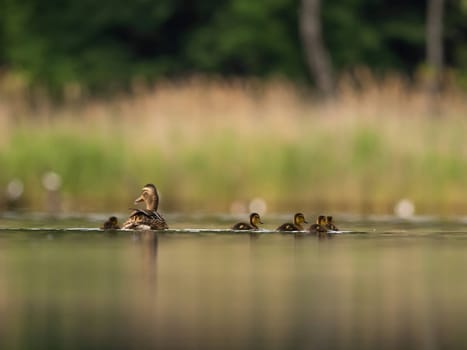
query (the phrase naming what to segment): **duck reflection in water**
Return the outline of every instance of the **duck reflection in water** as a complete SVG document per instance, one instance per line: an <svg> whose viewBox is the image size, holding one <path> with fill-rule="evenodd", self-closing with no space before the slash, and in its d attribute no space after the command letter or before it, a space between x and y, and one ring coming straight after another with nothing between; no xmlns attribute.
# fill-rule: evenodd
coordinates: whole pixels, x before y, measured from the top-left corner
<svg viewBox="0 0 467 350"><path fill-rule="evenodd" d="M132 240L140 246L141 250L141 258L143 277L146 281L148 286L150 287L154 285L156 281L156 269L157 265L158 245L158 236L156 232L149 230L142 230L140 231L135 231L132 236Z"/></svg>

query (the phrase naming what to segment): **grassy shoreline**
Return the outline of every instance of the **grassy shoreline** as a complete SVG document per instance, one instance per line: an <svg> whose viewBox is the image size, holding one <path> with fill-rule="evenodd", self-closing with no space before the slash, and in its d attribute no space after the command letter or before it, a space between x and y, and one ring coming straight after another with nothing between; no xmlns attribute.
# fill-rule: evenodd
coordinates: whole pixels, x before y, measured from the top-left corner
<svg viewBox="0 0 467 350"><path fill-rule="evenodd" d="M18 177L24 184L24 207L33 210L43 210L46 194L40 179L46 171L54 171L62 177L63 185L61 189L62 207L64 211L113 211L128 207L144 183L154 181L162 194L162 211L229 211L233 203L245 204L258 197L266 201L269 211L292 212L296 210L365 213L391 213L395 203L403 197L415 202L417 213L442 214L462 214L467 210L467 144L464 140L467 130L467 107L462 93L451 91L439 99L437 107L438 117L431 113L432 104L421 90L407 87L402 80L393 78L382 82L368 81L357 90L350 84L341 84L339 98L331 103L320 102L285 82L256 83L195 80L180 84L163 83L135 94L105 101L84 100L53 108L46 103L33 109L17 103L9 103L7 94L0 94L0 100L4 107L0 111L0 188L4 189L10 180ZM3 190L0 205L6 206Z"/></svg>

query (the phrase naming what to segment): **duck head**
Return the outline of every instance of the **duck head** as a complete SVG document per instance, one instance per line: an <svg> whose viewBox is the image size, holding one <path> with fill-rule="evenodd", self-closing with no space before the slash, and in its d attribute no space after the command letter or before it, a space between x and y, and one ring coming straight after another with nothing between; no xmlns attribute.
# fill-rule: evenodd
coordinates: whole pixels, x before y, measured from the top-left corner
<svg viewBox="0 0 467 350"><path fill-rule="evenodd" d="M304 214L302 213L296 213L294 216L294 224L297 225L301 225L303 223L308 223L305 219Z"/></svg>
<svg viewBox="0 0 467 350"><path fill-rule="evenodd" d="M250 216L250 222L253 226L257 227L258 224L263 224L263 222L262 222L259 214L257 213L252 213Z"/></svg>
<svg viewBox="0 0 467 350"><path fill-rule="evenodd" d="M112 216L108 218L109 223L110 223L114 226L118 225L118 221L117 217L113 216Z"/></svg>
<svg viewBox="0 0 467 350"><path fill-rule="evenodd" d="M157 211L159 202L159 196L156 187L152 184L147 184L142 188L142 192L140 196L136 199L134 203L136 204L144 201L146 205L146 209L151 211L153 210Z"/></svg>
<svg viewBox="0 0 467 350"><path fill-rule="evenodd" d="M321 216L318 216L316 223L319 225L326 225L327 220L325 216L323 215L319 215Z"/></svg>

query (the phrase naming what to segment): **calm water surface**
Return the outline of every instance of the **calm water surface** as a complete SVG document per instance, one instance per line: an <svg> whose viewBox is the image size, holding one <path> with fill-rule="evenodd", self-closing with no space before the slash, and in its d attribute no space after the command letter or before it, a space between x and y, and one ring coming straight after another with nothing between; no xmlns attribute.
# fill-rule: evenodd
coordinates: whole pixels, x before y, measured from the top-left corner
<svg viewBox="0 0 467 350"><path fill-rule="evenodd" d="M256 236L219 230L232 224L237 218L225 217L194 219L175 216L169 217L175 230L163 234L151 232L104 232L93 229L99 225L99 218L39 219L26 221L18 217L0 218L0 349L276 349L395 349L408 348L439 349L467 347L467 222L460 220L441 221L430 219L403 221L389 219L351 220L337 219L341 227L350 231L322 239L267 232ZM275 227L283 218L277 216L266 230ZM185 227L204 229L199 232Z"/></svg>

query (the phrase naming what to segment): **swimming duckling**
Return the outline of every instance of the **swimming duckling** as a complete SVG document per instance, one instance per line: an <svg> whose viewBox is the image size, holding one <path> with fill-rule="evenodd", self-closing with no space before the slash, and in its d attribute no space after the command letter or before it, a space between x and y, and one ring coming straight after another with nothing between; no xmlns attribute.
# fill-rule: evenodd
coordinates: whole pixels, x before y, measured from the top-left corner
<svg viewBox="0 0 467 350"><path fill-rule="evenodd" d="M277 231L303 231L304 229L302 225L304 223L308 223L305 219L304 215L301 213L296 213L294 216L294 223L285 223L279 226L276 230Z"/></svg>
<svg viewBox="0 0 467 350"><path fill-rule="evenodd" d="M338 231L338 228L334 225L333 221L333 217L331 216L327 216L326 219L326 223L325 227L329 230L336 231Z"/></svg>
<svg viewBox="0 0 467 350"><path fill-rule="evenodd" d="M110 216L106 222L105 221L102 227L101 225L101 229L106 230L111 230L120 229L120 227L118 224L118 219L114 216Z"/></svg>
<svg viewBox="0 0 467 350"><path fill-rule="evenodd" d="M326 217L322 215L318 216L316 223L312 224L309 229L310 233L315 234L320 233L324 233L328 231L328 230L326 227Z"/></svg>
<svg viewBox="0 0 467 350"><path fill-rule="evenodd" d="M168 229L168 226L164 218L157 212L159 201L159 196L156 187L152 184L147 184L142 189L142 194L133 202L136 204L144 201L146 205L146 209L134 209L127 221L122 225L122 229L150 230L161 230Z"/></svg>
<svg viewBox="0 0 467 350"><path fill-rule="evenodd" d="M250 214L250 224L242 222L235 224L232 228L232 230L257 230L259 229L257 225L259 224L263 224L258 213L254 213Z"/></svg>

